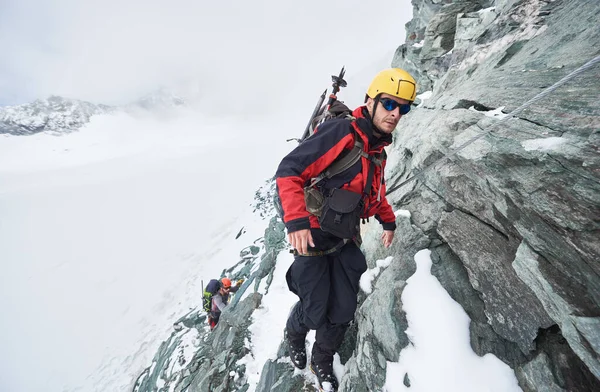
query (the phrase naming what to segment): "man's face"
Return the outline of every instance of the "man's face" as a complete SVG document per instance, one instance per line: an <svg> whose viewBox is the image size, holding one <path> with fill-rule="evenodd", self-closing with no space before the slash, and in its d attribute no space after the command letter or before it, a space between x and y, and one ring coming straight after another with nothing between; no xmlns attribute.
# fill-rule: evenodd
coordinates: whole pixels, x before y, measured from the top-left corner
<svg viewBox="0 0 600 392"><path fill-rule="evenodd" d="M373 98L368 98L366 105L369 113L373 119L374 124L378 129L387 134L389 134L393 132L402 116L400 113L400 108L398 107L390 111L386 110L383 105L379 103L375 112L375 117L373 118L373 110L375 102ZM391 99L400 104L409 104L409 101L383 93L380 97L380 100L386 98Z"/></svg>
<svg viewBox="0 0 600 392"><path fill-rule="evenodd" d="M220 292L221 290L221 295L225 295L225 294L229 293L230 289L230 287L226 288L225 287L221 287Z"/></svg>

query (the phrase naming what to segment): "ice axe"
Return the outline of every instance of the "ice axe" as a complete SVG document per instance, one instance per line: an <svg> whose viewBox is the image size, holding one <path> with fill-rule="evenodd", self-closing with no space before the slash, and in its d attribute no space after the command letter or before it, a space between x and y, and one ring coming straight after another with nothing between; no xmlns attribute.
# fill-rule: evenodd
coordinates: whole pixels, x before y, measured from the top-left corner
<svg viewBox="0 0 600 392"><path fill-rule="evenodd" d="M331 94L330 94L326 105L323 105L327 92L327 89L323 92L319 98L310 118L308 123L300 139L288 139L288 141L292 140L296 140L300 143L304 141L308 137L311 135L314 129L313 124L314 119L330 109L332 104L337 100L337 94L340 90L342 88L347 86L347 82L343 79L345 74L345 67L342 68L338 76L332 74L332 85L333 89Z"/></svg>

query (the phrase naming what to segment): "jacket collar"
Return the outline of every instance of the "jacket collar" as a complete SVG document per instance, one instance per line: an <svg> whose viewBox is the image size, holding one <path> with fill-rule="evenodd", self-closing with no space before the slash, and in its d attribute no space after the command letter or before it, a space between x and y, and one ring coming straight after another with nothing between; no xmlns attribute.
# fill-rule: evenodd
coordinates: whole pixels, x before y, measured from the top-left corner
<svg viewBox="0 0 600 392"><path fill-rule="evenodd" d="M392 143L392 135L380 132L377 129L373 123L366 106L360 106L353 111L352 116L356 118L356 123L360 131L366 136L368 143L370 149L376 149L380 147L384 147Z"/></svg>

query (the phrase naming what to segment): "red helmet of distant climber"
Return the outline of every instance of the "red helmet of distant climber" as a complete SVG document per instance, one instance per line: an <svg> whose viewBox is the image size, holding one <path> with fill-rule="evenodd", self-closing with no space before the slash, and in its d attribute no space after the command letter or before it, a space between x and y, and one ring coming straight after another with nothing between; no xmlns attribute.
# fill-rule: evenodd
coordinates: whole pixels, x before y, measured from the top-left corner
<svg viewBox="0 0 600 392"><path fill-rule="evenodd" d="M228 278L222 278L221 281L221 286L226 289L231 287L232 284L230 279Z"/></svg>

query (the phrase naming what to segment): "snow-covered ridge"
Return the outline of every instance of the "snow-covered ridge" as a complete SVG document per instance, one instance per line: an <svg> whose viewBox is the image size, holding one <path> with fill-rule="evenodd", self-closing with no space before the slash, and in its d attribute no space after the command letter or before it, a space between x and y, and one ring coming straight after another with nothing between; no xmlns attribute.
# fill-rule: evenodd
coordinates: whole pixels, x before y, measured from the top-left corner
<svg viewBox="0 0 600 392"><path fill-rule="evenodd" d="M92 115L112 113L116 108L105 105L99 105L84 101L56 96L51 96L46 99L39 99L31 103L13 106L9 106L0 108L0 134L28 135L44 131L51 131L60 132L77 130L89 121Z"/></svg>
<svg viewBox="0 0 600 392"><path fill-rule="evenodd" d="M113 106L98 104L76 99L72 99L59 96L51 96L46 99L39 99L29 103L12 106L0 107L0 134L23 135L29 135L41 132L53 132L60 133L76 131L89 122L91 117L95 115L112 114L118 112L136 113L142 111L149 111L166 110L186 104L184 99L166 90L162 90L149 94L132 103L122 106Z"/></svg>

